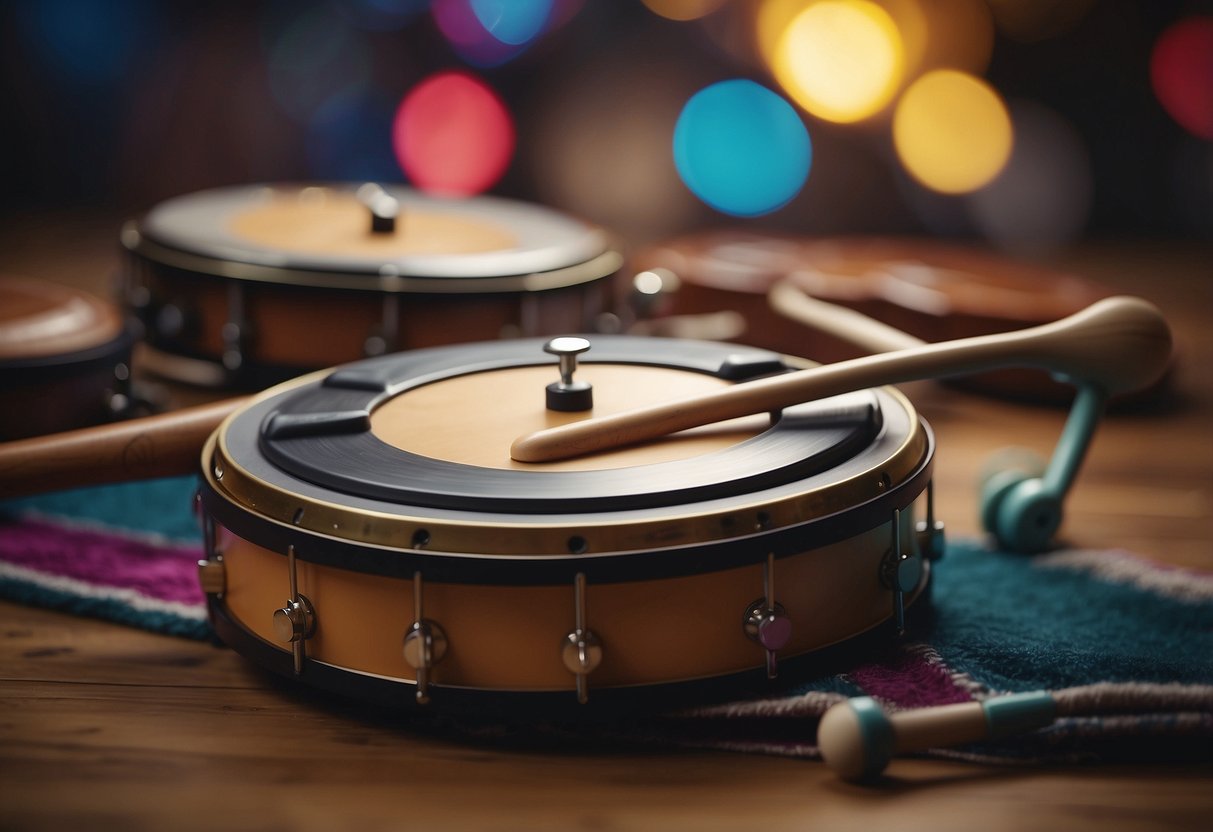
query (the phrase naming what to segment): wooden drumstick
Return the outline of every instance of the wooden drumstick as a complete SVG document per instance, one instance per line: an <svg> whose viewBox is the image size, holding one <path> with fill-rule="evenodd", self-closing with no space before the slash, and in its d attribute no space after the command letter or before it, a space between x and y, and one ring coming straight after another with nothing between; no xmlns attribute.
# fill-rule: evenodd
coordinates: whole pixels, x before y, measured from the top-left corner
<svg viewBox="0 0 1213 832"><path fill-rule="evenodd" d="M928 378L964 374L1011 366L1039 367L1064 376L1074 382L1094 384L1110 395L1139 389L1159 378L1171 354L1171 332L1158 309L1142 299L1122 296L1102 300L1061 321L1014 332L974 337L864 357L740 384L690 399L665 403L539 431L514 440L510 456L521 462L541 462L572 457L664 436L681 430L833 396L855 390Z"/></svg>
<svg viewBox="0 0 1213 832"><path fill-rule="evenodd" d="M0 444L0 498L23 496L59 489L194 473L199 470L201 450L206 440L225 418L247 399L236 398L143 418Z"/></svg>
<svg viewBox="0 0 1213 832"><path fill-rule="evenodd" d="M831 707L823 716L818 728L818 745L825 762L843 779L856 781L876 778L893 756L933 748L1001 738L1048 726L1055 720L1057 705L1050 693L1040 691L994 697L981 702L967 702L886 714L871 697L857 697Z"/></svg>

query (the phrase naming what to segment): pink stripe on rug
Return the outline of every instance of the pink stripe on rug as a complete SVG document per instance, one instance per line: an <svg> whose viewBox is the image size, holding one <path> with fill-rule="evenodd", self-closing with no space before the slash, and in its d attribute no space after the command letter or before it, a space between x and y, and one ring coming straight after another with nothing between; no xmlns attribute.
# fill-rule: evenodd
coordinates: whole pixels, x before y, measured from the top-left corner
<svg viewBox="0 0 1213 832"><path fill-rule="evenodd" d="M847 674L848 678L870 695L902 708L926 707L972 701L972 692L957 684L955 677L930 649L908 646L889 656L882 662L862 665Z"/></svg>
<svg viewBox="0 0 1213 832"><path fill-rule="evenodd" d="M194 547L166 545L158 546L90 530L68 528L35 521L22 521L0 527L0 560L45 574L69 578L92 585L132 589L145 596L175 603L204 606L205 600L198 583L197 563L202 551Z"/></svg>

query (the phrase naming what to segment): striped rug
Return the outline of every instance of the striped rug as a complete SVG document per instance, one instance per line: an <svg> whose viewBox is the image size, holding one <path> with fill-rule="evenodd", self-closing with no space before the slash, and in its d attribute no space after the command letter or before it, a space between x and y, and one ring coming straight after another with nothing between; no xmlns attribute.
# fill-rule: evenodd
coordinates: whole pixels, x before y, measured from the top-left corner
<svg viewBox="0 0 1213 832"><path fill-rule="evenodd" d="M1213 575L1166 567L1125 551L1061 550L1031 559L990 550L980 541L953 541L935 569L932 603L914 616L906 638L876 655L866 655L840 674L809 680L777 697L715 705L597 729L599 737L815 758L817 720L828 707L852 695L871 695L893 710L983 699L1006 691L1049 690L1057 700L1059 717L1050 728L1011 740L929 753L978 760L1022 761L1147 760L1213 760ZM66 492L0 504L0 597L115 621L180 637L202 639L211 636L196 573L201 538L192 511L192 477ZM534 726L463 726L499 739L535 734ZM546 737L573 730L544 726Z"/></svg>

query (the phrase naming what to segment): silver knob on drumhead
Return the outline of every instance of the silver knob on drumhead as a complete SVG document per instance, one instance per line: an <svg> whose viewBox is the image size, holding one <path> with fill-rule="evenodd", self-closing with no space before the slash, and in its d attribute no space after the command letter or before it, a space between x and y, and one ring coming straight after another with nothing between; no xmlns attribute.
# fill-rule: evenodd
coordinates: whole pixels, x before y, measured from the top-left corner
<svg viewBox="0 0 1213 832"><path fill-rule="evenodd" d="M589 350L591 345L587 339L574 336L561 336L549 340L544 346L544 351L559 358L560 381L548 385L546 389L546 405L548 409L563 412L573 412L589 410L593 407L592 386L587 382L574 381L573 376L577 366L577 356Z"/></svg>
<svg viewBox="0 0 1213 832"><path fill-rule="evenodd" d="M399 211L399 201L386 192L382 187L375 183L367 183L357 188L356 197L369 210L371 218L371 232L377 234L395 233Z"/></svg>

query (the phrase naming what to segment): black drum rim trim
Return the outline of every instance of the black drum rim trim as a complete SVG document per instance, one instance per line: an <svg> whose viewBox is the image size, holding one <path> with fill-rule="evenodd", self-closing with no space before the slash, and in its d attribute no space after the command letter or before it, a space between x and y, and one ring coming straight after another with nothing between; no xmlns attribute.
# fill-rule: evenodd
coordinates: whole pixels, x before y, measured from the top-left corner
<svg viewBox="0 0 1213 832"><path fill-rule="evenodd" d="M894 510L906 511L925 490L933 471L934 437L926 421L921 422L927 449L913 472L901 482L889 486L881 495L844 510L776 529L765 530L718 540L624 552L614 551L532 555L464 553L378 545L331 537L265 517L240 506L215 489L210 479L202 478L199 491L204 509L216 521L247 542L285 557L292 545L299 560L367 574L409 579L420 570L428 580L459 584L489 584L514 586L571 584L576 574L583 573L589 583L619 583L706 573L763 562L770 553L778 560L845 540L891 522Z"/></svg>

